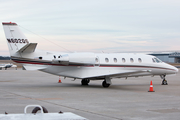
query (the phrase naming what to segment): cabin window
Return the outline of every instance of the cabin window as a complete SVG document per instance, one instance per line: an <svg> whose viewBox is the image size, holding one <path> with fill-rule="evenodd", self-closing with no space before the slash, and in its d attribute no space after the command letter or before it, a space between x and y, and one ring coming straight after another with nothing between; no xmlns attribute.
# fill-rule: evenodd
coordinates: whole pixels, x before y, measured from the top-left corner
<svg viewBox="0 0 180 120"><path fill-rule="evenodd" d="M122 58L122 62L125 63L126 62L125 58Z"/></svg>
<svg viewBox="0 0 180 120"><path fill-rule="evenodd" d="M114 58L114 62L117 63L117 58Z"/></svg>
<svg viewBox="0 0 180 120"><path fill-rule="evenodd" d="M104 59L106 60L104 61L109 62L109 59L107 58Z"/></svg>
<svg viewBox="0 0 180 120"><path fill-rule="evenodd" d="M44 57L39 57L39 59L42 59Z"/></svg>
<svg viewBox="0 0 180 120"><path fill-rule="evenodd" d="M142 61L142 59L140 58L138 58L139 63L143 62Z"/></svg>
<svg viewBox="0 0 180 120"><path fill-rule="evenodd" d="M133 64L134 61L133 58L130 58L130 60Z"/></svg>

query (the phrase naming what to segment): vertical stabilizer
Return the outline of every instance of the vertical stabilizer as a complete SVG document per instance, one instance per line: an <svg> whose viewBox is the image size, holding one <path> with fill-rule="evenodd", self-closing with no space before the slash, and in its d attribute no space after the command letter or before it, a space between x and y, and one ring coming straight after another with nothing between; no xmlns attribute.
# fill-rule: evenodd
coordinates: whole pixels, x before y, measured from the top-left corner
<svg viewBox="0 0 180 120"><path fill-rule="evenodd" d="M22 48L28 44L29 44L29 42L27 38L25 36L21 31L19 28L19 26L15 23L8 22L8 23L6 22L1 23L3 24L3 26L7 42L11 57L12 56L21 57L21 53L18 51Z"/></svg>

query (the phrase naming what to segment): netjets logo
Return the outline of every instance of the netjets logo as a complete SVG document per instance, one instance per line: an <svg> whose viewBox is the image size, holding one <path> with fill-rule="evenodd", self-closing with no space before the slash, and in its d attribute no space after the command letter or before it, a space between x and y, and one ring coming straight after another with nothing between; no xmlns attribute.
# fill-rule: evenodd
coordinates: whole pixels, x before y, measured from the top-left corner
<svg viewBox="0 0 180 120"><path fill-rule="evenodd" d="M10 43L29 43L27 39L8 39L6 40Z"/></svg>

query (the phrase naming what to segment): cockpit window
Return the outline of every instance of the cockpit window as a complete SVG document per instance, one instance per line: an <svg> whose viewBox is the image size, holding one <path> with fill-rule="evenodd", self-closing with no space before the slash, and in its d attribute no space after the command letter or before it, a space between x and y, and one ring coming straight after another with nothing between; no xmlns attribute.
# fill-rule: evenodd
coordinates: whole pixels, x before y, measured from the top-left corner
<svg viewBox="0 0 180 120"><path fill-rule="evenodd" d="M155 57L156 58L153 58L156 63L160 63L163 62L159 59Z"/></svg>
<svg viewBox="0 0 180 120"><path fill-rule="evenodd" d="M152 57L152 61L155 63L154 57L153 59Z"/></svg>

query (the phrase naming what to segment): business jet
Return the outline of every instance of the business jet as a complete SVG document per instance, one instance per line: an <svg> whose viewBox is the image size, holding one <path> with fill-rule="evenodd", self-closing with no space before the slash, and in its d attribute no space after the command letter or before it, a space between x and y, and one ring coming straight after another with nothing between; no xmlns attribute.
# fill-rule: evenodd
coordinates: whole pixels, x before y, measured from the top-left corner
<svg viewBox="0 0 180 120"><path fill-rule="evenodd" d="M37 43L30 43L29 41L21 31L16 23L8 22L2 22L7 42L11 57L14 62L21 63L26 70L37 70L56 75L61 76L72 78L75 80L77 79L81 79L81 85L88 85L90 81L95 80L103 80L102 85L104 87L108 87L112 84L111 80L114 78L126 78L130 77L149 76L154 76L159 75L163 79L162 82L163 85L167 85L167 80L165 79L166 75L175 74L178 72L178 69L168 64L163 62L157 58L153 56L144 54L126 53L94 53L88 52L84 53L84 52L80 53L76 52L72 53L58 52L51 52L41 51L36 49Z"/></svg>
<svg viewBox="0 0 180 120"><path fill-rule="evenodd" d="M2 68L6 68L4 69L7 70L7 68L15 67L17 70L17 65L15 65L11 63L6 63L8 64L0 64L0 70L2 70Z"/></svg>

